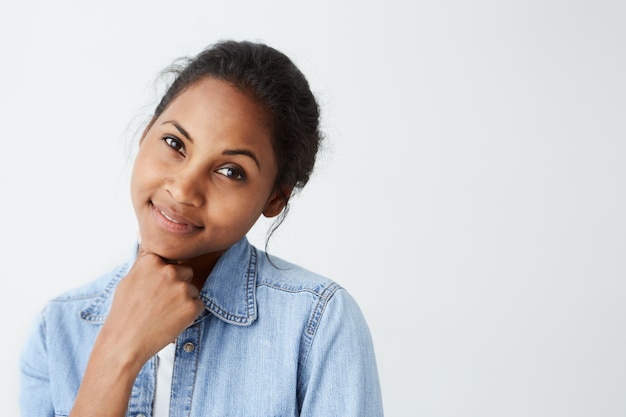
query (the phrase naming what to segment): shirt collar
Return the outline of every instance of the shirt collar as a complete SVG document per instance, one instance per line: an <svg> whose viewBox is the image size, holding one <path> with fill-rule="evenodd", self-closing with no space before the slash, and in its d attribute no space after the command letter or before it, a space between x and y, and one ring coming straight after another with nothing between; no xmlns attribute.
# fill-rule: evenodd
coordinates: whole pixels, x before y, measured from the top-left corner
<svg viewBox="0 0 626 417"><path fill-rule="evenodd" d="M245 326L250 324L257 318L256 296L257 252L245 237L227 250L219 259L206 281L200 293L200 297L209 311L228 323Z"/></svg>
<svg viewBox="0 0 626 417"><path fill-rule="evenodd" d="M207 311L203 312L196 321L202 320L209 312L224 321L233 325L246 326L252 324L257 318L256 293L257 263L257 251L248 241L246 237L244 237L228 249L218 260L200 292L200 299L204 302ZM104 321L109 313L115 288L120 280L125 276L134 263L138 245L132 257L126 265L118 269L114 277L99 296L84 310L80 314L81 318L89 322L100 323Z"/></svg>

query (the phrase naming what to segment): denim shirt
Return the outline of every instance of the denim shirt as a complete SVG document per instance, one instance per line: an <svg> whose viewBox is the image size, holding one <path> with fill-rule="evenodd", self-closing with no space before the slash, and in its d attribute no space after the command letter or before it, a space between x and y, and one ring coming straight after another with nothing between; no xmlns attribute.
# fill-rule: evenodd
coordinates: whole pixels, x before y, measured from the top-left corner
<svg viewBox="0 0 626 417"><path fill-rule="evenodd" d="M170 417L191 416L276 416L363 417L383 415L377 371L370 333L357 304L345 290L330 280L276 258L270 263L262 252L243 239L221 256L199 294L207 309L177 338L171 393ZM37 321L21 359L21 401L22 417L67 416L71 410L97 335L109 311L116 286L134 263L134 257L129 262L89 284L50 301ZM152 415L157 365L155 356L142 367L132 389L127 416L139 417Z"/></svg>

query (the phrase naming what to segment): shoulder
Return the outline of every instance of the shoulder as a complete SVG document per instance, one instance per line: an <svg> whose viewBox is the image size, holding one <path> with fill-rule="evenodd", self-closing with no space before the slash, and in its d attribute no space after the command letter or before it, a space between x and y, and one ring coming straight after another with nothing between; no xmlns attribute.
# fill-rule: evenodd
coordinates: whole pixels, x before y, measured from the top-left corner
<svg viewBox="0 0 626 417"><path fill-rule="evenodd" d="M307 292L320 297L327 298L332 297L334 293L341 289L341 286L331 279L302 267L275 256L266 256L265 252L258 250L257 287L265 286L279 291L292 292Z"/></svg>
<svg viewBox="0 0 626 417"><path fill-rule="evenodd" d="M116 267L94 280L73 289L67 291L50 300L42 311L41 316L47 326L55 324L60 325L71 323L83 322L84 321L95 323L102 322L108 313L110 306L113 294L118 283L126 274L129 268L130 264L123 264Z"/></svg>
<svg viewBox="0 0 626 417"><path fill-rule="evenodd" d="M306 310L306 337L311 338L315 335L319 326L324 322L331 327L338 325L346 329L351 326L363 327L364 320L358 305L352 296L341 285L329 278L277 257L272 256L268 259L263 251L259 251L257 289L268 289L264 293L272 292L274 296L270 299L281 301L280 309L294 311L294 302Z"/></svg>
<svg viewBox="0 0 626 417"><path fill-rule="evenodd" d="M334 280L295 264L274 256L268 258L264 252L257 249L258 253L257 284L257 298L267 315L268 311L274 312L286 322L302 320L302 347L305 357L316 339L316 345L321 349L337 338L339 334L360 335L367 339L368 328L359 306L351 294Z"/></svg>
<svg viewBox="0 0 626 417"><path fill-rule="evenodd" d="M66 304L79 303L83 301L89 302L91 300L101 298L113 291L119 282L128 272L134 263L137 253L137 244L134 244L133 249L130 256L125 263L121 263L95 279L91 279L84 284L64 292L53 298L49 301L48 306L58 304Z"/></svg>

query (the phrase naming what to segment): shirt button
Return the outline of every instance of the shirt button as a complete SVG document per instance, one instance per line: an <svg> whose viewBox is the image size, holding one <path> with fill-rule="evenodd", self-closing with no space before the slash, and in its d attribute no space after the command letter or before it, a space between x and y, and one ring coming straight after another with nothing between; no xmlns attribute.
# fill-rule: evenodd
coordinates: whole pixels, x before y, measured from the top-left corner
<svg viewBox="0 0 626 417"><path fill-rule="evenodd" d="M190 353L194 351L195 347L193 343L192 342L188 342L184 344L183 349L186 351L184 352Z"/></svg>
<svg viewBox="0 0 626 417"><path fill-rule="evenodd" d="M147 417L143 414L139 414L135 417Z"/></svg>

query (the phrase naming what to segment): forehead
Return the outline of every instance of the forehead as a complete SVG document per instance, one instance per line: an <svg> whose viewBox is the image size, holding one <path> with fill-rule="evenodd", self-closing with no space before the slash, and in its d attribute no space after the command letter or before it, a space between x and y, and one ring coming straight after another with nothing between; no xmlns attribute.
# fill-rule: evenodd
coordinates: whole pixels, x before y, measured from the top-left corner
<svg viewBox="0 0 626 417"><path fill-rule="evenodd" d="M190 135L194 141L199 140L210 141L214 145L218 143L234 142L261 150L266 150L273 154L271 131L268 112L258 101L234 87L226 81L206 77L195 82L182 92L172 101L154 123L158 124L168 121L174 121L182 126Z"/></svg>

